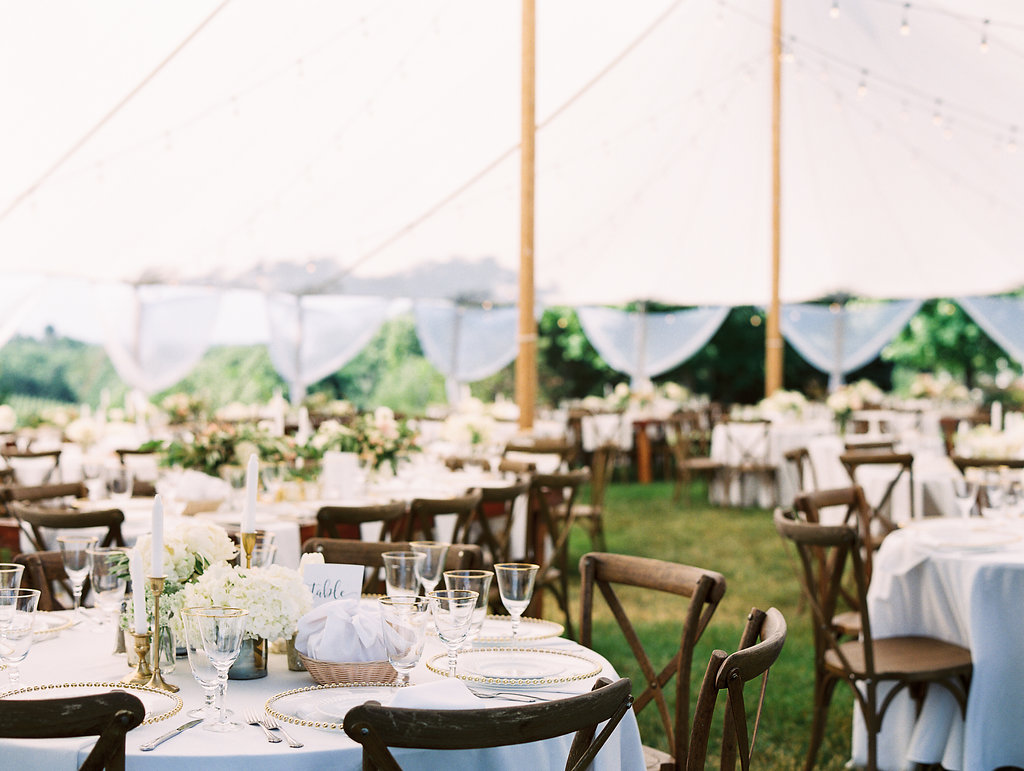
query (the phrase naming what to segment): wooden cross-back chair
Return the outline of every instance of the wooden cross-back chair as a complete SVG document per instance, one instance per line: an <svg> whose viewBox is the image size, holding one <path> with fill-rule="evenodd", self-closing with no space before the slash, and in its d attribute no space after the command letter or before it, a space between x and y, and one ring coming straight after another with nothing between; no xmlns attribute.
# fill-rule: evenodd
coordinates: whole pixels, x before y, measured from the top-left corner
<svg viewBox="0 0 1024 771"><path fill-rule="evenodd" d="M554 701L493 709L463 709L455 710L388 708L373 701L351 708L344 717L344 731L363 747L363 771L402 771L389 747L440 750L479 749L514 745L573 735L565 766L566 771L586 771L630 707L630 681L626 678L613 682L601 677L590 692ZM422 756L413 756L406 768L424 768L430 763Z"/></svg>
<svg viewBox="0 0 1024 771"><path fill-rule="evenodd" d="M707 747L718 694L722 691L727 692L720 769L734 769L738 758L742 771L748 771L766 694L769 668L777 661L786 640L787 626L784 617L775 607L765 612L753 607L750 613L737 651L731 654L718 649L712 653L698 694L685 768L689 771L704 771L707 752ZM748 730L748 721L744 697L744 685L760 676L762 680L752 731Z"/></svg>
<svg viewBox="0 0 1024 771"><path fill-rule="evenodd" d="M846 524L831 526L797 520L794 512L777 509L773 518L779 535L794 544L799 558L801 588L813 614L815 684L810 743L805 768L812 769L823 738L829 705L836 685L841 681L849 684L864 721L867 738L867 768L871 771L877 769L877 739L887 710L894 695L904 690L912 697L919 713L929 687L935 685L945 688L954 698L965 716L972 669L971 652L964 647L930 637L911 635L873 639L867 600L868 583L857 528ZM862 629L858 638L845 640L831 622L836 612L847 570L852 574ZM878 691L879 685L892 685L892 690L880 701Z"/></svg>
<svg viewBox="0 0 1024 771"><path fill-rule="evenodd" d="M818 486L817 475L809 451L806 447L797 447L783 453L783 457L795 473L797 484L797 492L803 492L817 490Z"/></svg>
<svg viewBox="0 0 1024 771"><path fill-rule="evenodd" d="M482 495L480 489L473 489L468 494L444 498L415 498L409 503L408 515L397 531L397 537L406 540L437 540L435 536L435 517L448 514L456 516L456 529L459 523L467 521L481 501Z"/></svg>
<svg viewBox="0 0 1024 771"><path fill-rule="evenodd" d="M410 543L405 541L389 542L376 542L345 539L314 538L306 541L303 545L303 553L321 553L327 563L362 565L367 568L362 589L363 593L384 594L386 589L381 570L384 566L383 553L391 551L411 551ZM477 569L482 567L482 554L479 546L471 544L453 544L448 548L444 570L467 569Z"/></svg>
<svg viewBox="0 0 1024 771"><path fill-rule="evenodd" d="M97 545L104 547L125 545L121 527L124 521L124 514L117 508L95 511L82 511L66 508L52 508L32 505L19 501L11 501L7 508L21 524L37 551L47 551L47 540L43 530L99 528L106 527L106 533L97 540Z"/></svg>
<svg viewBox="0 0 1024 771"><path fill-rule="evenodd" d="M724 463L723 476L727 491L734 481L742 484L743 477L752 476L761 484L767 485L771 489L774 501L778 501L778 467L772 459L771 444L771 421L764 419L738 420L728 419L725 423L726 456L728 460Z"/></svg>
<svg viewBox="0 0 1024 771"><path fill-rule="evenodd" d="M528 460L528 455L558 455L560 467L569 467L576 458L576 444L565 437L514 437L507 442L502 455L512 454L512 459Z"/></svg>
<svg viewBox="0 0 1024 771"><path fill-rule="evenodd" d="M480 487L481 498L479 503L467 517L457 522L453 535L453 543L474 543L481 547L486 565L512 561L511 549L511 534L513 522L513 510L517 501L521 498L529 495L531 479L527 476L519 478L514 484L501 487Z"/></svg>
<svg viewBox="0 0 1024 771"><path fill-rule="evenodd" d="M15 479L22 483L30 482L24 478L24 472L31 468L35 470L42 469L42 478L36 483L41 484L60 483L60 461L62 450L56 449L39 451L23 450L8 447L0 450L0 454L9 466L15 470Z"/></svg>
<svg viewBox="0 0 1024 771"><path fill-rule="evenodd" d="M689 737L691 669L694 649L726 591L726 579L719 573L691 566L647 558L607 553L587 553L580 559L581 589L581 644L592 646L593 612L595 589L603 596L632 652L643 675L644 689L635 699L634 710L638 713L651 703L655 704L668 740L669 752L649 747L644 748L648 769L683 769ZM644 601L668 601L654 596L654 592L677 596L686 600L684 609L678 615L682 620L680 642L667 663L656 665L651 659L620 598L617 587L637 587L653 594ZM665 688L674 680L675 713L669 707Z"/></svg>
<svg viewBox="0 0 1024 771"><path fill-rule="evenodd" d="M532 477L530 493L525 561L538 564L533 599L527 613L541 617L544 591L550 591L565 616L565 625L569 638L575 639L568 595L568 553L569 539L575 520L574 506L580 487L590 479L588 468L575 471L551 474L537 474Z"/></svg>
<svg viewBox="0 0 1024 771"><path fill-rule="evenodd" d="M861 485L858 475L858 469L870 466L877 466L889 467L893 474L877 504L872 504L873 519L889 532L896 528L892 513L894 491L902 478L906 476L909 487L909 512L912 520L915 515L913 468L913 455L909 453L899 453L882 451L859 450L842 453L839 458L853 485Z"/></svg>
<svg viewBox="0 0 1024 771"><path fill-rule="evenodd" d="M614 461L618 450L614 445L603 445L593 450L590 481L590 496L588 501L576 502L573 508L575 525L579 525L587 532L592 548L601 551L606 550L606 543L603 520L607 487L612 475Z"/></svg>
<svg viewBox="0 0 1024 771"><path fill-rule="evenodd" d="M707 434L701 427L699 414L695 412L687 412L674 415L666 423L666 440L673 457L675 483L673 491L673 502L679 503L685 493L687 505L691 502L691 486L695 476L705 476L709 484L711 479L723 471L724 464L708 456L709 443L702 440Z"/></svg>
<svg viewBox="0 0 1024 771"><path fill-rule="evenodd" d="M329 505L320 507L317 512L317 536L323 538L343 538L361 540L361 524L366 523L380 522L379 534L372 540L384 541L392 529L407 515L407 508L404 501L395 501L387 503L358 506L349 506Z"/></svg>
<svg viewBox="0 0 1024 771"><path fill-rule="evenodd" d="M123 771L125 767L125 742L127 732L141 724L145 717L145 707L138 697L127 692L114 690L109 693L57 699L21 700L0 700L0 737L26 739L98 736L98 740L81 767L79 771Z"/></svg>

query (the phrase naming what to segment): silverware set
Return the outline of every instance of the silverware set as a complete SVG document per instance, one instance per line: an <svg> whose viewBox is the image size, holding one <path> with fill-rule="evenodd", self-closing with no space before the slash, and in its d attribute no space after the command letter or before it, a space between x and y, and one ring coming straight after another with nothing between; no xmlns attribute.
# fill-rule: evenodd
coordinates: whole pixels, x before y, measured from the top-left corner
<svg viewBox="0 0 1024 771"><path fill-rule="evenodd" d="M245 715L245 722L251 725L258 726L262 729L269 743L280 743L282 739L271 732L275 731L279 731L291 748L301 748L303 744L294 739L276 720L265 713L261 713L254 710L246 710Z"/></svg>

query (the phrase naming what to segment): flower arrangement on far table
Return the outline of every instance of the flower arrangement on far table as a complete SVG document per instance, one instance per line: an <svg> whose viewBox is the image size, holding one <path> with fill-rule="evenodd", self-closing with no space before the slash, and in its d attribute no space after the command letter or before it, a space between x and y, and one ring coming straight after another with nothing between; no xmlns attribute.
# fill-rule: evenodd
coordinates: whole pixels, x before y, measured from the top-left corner
<svg viewBox="0 0 1024 771"><path fill-rule="evenodd" d="M312 595L297 571L278 565L250 569L221 563L210 567L194 581L185 585L179 607L206 606L222 606L239 607L248 610L245 626L245 638L254 640L261 639L271 641L292 636L296 631L299 619L312 608ZM172 619L171 629L178 635L182 634L181 623Z"/></svg>
<svg viewBox="0 0 1024 771"><path fill-rule="evenodd" d="M211 476L218 476L225 466L245 466L250 455L255 452L261 459L276 462L284 462L294 459L295 451L283 437L274 437L256 425L240 425L211 423L195 433L168 441L154 440L143 445L142 449L164 452L160 465L200 471Z"/></svg>
<svg viewBox="0 0 1024 771"><path fill-rule="evenodd" d="M208 404L200 397L178 391L167 396L160 402L160 407L166 414L171 425L179 425L191 422L201 421L208 412Z"/></svg>
<svg viewBox="0 0 1024 771"><path fill-rule="evenodd" d="M390 408L379 407L372 413L362 414L348 425L332 420L324 421L300 453L309 453L303 457L322 457L327 450L358 453L361 463L373 470L379 470L388 462L394 471L399 461L420 450L417 440L417 435L407 421L397 419Z"/></svg>
<svg viewBox="0 0 1024 771"><path fill-rule="evenodd" d="M867 406L881 404L885 394L870 380L863 379L855 383L842 386L831 393L826 400L826 405L832 410L839 425L841 433L845 433L847 423L854 411L863 409Z"/></svg>

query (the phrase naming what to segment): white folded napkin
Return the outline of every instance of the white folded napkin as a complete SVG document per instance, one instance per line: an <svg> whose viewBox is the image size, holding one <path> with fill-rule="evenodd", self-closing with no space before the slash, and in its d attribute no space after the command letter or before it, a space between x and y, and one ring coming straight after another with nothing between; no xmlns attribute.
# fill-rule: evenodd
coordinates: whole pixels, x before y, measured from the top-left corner
<svg viewBox="0 0 1024 771"><path fill-rule="evenodd" d="M326 603L315 608L299 620L295 644L296 649L311 658L322 661L342 662L382 661L387 658L382 639L380 615L377 608L360 603L359 598L349 598Z"/></svg>

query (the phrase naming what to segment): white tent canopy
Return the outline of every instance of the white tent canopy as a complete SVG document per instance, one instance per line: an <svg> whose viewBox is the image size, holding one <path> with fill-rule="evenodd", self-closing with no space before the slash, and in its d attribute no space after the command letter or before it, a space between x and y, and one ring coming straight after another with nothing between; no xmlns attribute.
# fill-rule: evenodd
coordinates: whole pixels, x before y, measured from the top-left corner
<svg viewBox="0 0 1024 771"><path fill-rule="evenodd" d="M1 80L0 273L16 270L108 280L151 280L400 296L429 291L407 276L459 260L458 279L419 296L478 295L513 302L518 255L519 6L515 3L300 0L296 3L126 0L86 4L55 0L0 8L0 58L10 77ZM911 5L873 0L842 0L833 19L827 3L786 1L784 16L783 183L782 300L801 301L838 291L883 298L988 294L1024 285L1024 152L1014 152L1024 120L1024 5L1012 0L945 0ZM736 0L540 1L538 6L536 267L538 294L547 303L591 304L646 299L687 305L767 303L769 290L769 5Z"/></svg>

